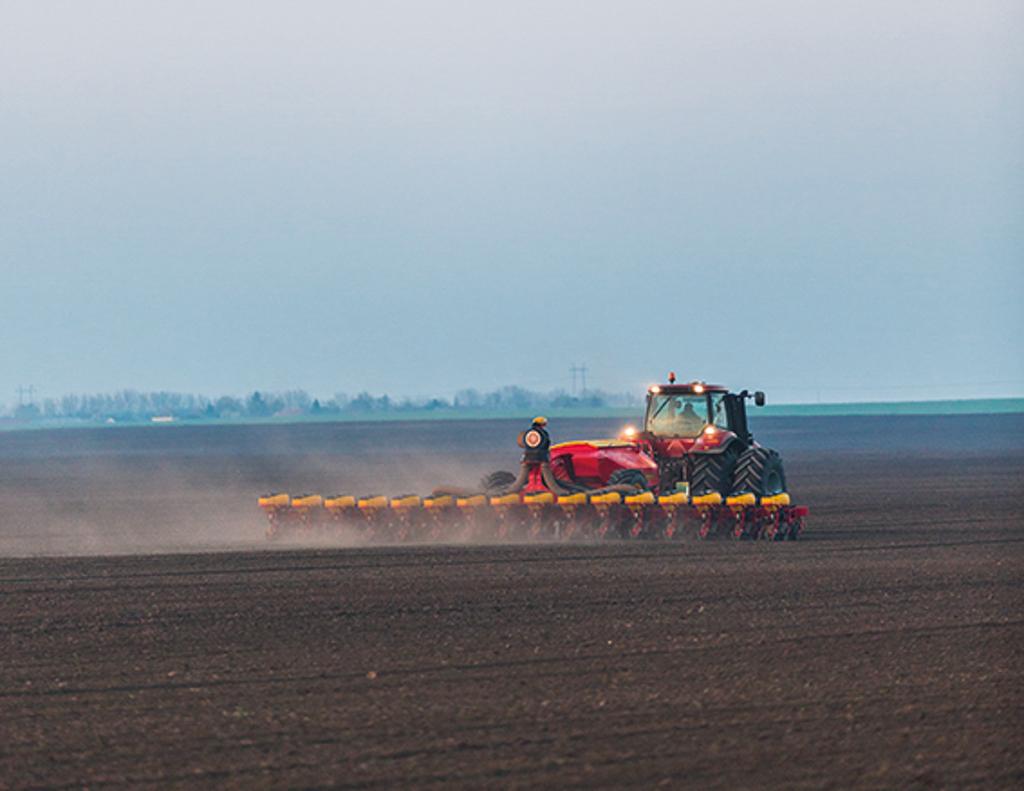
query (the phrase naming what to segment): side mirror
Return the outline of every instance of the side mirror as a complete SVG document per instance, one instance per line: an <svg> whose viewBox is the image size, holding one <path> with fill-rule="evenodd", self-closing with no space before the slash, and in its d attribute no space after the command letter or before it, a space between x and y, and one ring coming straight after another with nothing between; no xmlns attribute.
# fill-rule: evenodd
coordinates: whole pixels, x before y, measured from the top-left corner
<svg viewBox="0 0 1024 791"><path fill-rule="evenodd" d="M765 405L766 401L764 392L760 391L756 391L754 395L754 401L756 406L761 407Z"/></svg>

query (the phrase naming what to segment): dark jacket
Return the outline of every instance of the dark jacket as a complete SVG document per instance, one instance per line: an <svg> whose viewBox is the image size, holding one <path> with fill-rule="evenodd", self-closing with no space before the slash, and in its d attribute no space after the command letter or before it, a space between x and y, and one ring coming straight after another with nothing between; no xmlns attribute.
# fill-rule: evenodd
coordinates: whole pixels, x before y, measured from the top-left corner
<svg viewBox="0 0 1024 791"><path fill-rule="evenodd" d="M550 458L549 450L551 443L549 435L544 427L535 424L521 435L521 443L524 449L524 461L531 462L547 462Z"/></svg>

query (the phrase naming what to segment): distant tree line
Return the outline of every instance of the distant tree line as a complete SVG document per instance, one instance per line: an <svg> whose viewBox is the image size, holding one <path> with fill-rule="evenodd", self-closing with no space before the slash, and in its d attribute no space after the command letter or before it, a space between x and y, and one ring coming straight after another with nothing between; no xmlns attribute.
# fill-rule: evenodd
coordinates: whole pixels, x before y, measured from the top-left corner
<svg viewBox="0 0 1024 791"><path fill-rule="evenodd" d="M228 396L213 398L201 395L167 392L141 392L125 390L110 394L70 395L15 407L8 410L3 416L24 421L45 420L69 420L95 422L136 422L164 418L179 420L224 419L257 419L305 415L340 416L443 411L457 413L636 406L636 397L628 394L616 395L592 390L578 397L559 390L543 393L514 386L507 386L493 391L483 392L473 389L460 390L453 398L394 399L387 395L375 396L365 391L353 397L340 392L327 399L314 398L301 389L276 392L256 391L243 398Z"/></svg>

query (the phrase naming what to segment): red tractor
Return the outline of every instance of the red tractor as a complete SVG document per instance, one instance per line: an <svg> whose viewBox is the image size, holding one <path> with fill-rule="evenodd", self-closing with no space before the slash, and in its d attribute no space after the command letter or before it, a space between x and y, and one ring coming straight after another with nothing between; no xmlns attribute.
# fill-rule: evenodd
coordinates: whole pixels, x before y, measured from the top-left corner
<svg viewBox="0 0 1024 791"><path fill-rule="evenodd" d="M368 540L438 540L452 535L503 539L522 536L572 540L576 538L672 538L682 535L683 522L696 520L700 539L727 529L736 539L796 540L809 509L791 504L780 456L754 442L747 424L746 401L764 405L764 393L730 392L724 387L697 382L678 384L670 373L668 384L649 387L643 429L627 429L618 439L569 442L551 446L542 417L520 436L525 455L519 477L501 470L483 480L484 492L440 489L427 496L288 495L279 493L262 496L258 503L269 519L268 536L276 536L284 529L303 531L338 528L352 531Z"/></svg>
<svg viewBox="0 0 1024 791"><path fill-rule="evenodd" d="M677 384L672 373L667 384L651 386L648 391L643 430L627 429L619 439L560 443L551 447L551 469L558 487L565 491L588 491L623 487L663 494L684 492L693 497L715 492L724 496L751 493L760 498L786 492L785 474L779 453L756 444L749 430L746 409L748 399L761 407L765 402L764 393L731 392L725 387L697 382ZM501 471L488 476L483 483L490 492L506 488L515 476ZM532 471L523 492L538 492L551 489L539 469Z"/></svg>

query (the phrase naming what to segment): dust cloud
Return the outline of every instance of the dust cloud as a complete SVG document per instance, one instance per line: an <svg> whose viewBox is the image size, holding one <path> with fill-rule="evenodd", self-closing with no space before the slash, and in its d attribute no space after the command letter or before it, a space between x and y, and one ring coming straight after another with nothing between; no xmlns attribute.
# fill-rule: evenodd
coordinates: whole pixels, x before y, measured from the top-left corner
<svg viewBox="0 0 1024 791"><path fill-rule="evenodd" d="M359 546L367 543L352 531L336 530L266 542L267 520L256 504L258 496L267 492L370 495L426 494L440 486L474 487L485 473L497 468L515 469L517 455L470 452L464 458L419 447L398 449L394 429L382 428L390 441L369 448L342 444L332 453L298 447L290 436L267 431L253 444L242 442L260 429L247 426L239 436L221 432L222 443L207 441L183 442L170 431L137 431L134 437L113 436L123 430L112 429L91 445L68 431L69 446L55 445L37 431L39 443L0 450L0 557L181 553L317 546Z"/></svg>
<svg viewBox="0 0 1024 791"><path fill-rule="evenodd" d="M0 433L0 557L47 555L178 553L355 544L358 539L345 533L269 543L264 539L267 522L256 502L266 492L368 495L428 494L440 487L476 488L483 476L496 470L516 471L521 453L515 442L523 420L495 420L134 427L21 431ZM613 436L620 421L567 419L554 421L555 438Z"/></svg>

